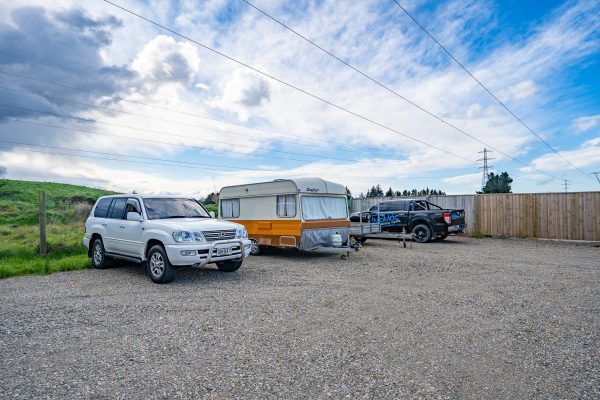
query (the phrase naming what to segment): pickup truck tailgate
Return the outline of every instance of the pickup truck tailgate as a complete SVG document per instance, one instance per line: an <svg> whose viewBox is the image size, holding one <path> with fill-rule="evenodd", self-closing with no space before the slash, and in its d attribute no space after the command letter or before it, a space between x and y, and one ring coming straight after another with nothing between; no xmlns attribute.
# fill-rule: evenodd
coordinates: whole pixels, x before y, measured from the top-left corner
<svg viewBox="0 0 600 400"><path fill-rule="evenodd" d="M451 225L464 225L465 223L465 214L464 210L460 209L456 209L458 210L450 210L451 216Z"/></svg>

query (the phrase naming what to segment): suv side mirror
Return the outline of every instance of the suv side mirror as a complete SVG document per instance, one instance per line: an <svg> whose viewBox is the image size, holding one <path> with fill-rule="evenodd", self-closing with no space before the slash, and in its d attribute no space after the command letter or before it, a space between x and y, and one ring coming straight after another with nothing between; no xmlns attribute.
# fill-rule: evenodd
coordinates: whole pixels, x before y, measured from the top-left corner
<svg viewBox="0 0 600 400"><path fill-rule="evenodd" d="M209 211L209 216L210 214L211 218L215 218L216 217L214 211Z"/></svg>
<svg viewBox="0 0 600 400"><path fill-rule="evenodd" d="M142 216L139 214L135 212L129 212L127 213L127 217L126 219L130 221L135 221L142 222L143 220Z"/></svg>

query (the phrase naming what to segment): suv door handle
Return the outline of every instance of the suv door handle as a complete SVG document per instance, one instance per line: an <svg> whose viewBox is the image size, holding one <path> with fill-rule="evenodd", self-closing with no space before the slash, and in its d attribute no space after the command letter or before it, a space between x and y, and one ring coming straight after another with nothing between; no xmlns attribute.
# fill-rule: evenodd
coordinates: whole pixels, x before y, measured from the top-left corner
<svg viewBox="0 0 600 400"><path fill-rule="evenodd" d="M101 224L104 226L107 226L107 223L106 222Z"/></svg>
<svg viewBox="0 0 600 400"><path fill-rule="evenodd" d="M122 229L125 229L125 225L120 225L121 230Z"/></svg>

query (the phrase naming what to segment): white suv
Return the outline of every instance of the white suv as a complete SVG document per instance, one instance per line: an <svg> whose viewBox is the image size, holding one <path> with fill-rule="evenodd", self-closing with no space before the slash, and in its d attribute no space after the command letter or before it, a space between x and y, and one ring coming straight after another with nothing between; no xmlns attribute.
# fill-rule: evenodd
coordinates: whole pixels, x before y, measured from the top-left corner
<svg viewBox="0 0 600 400"><path fill-rule="evenodd" d="M215 262L221 271L232 272L239 269L245 257L250 254L251 242L247 237L247 231L242 225L230 222L217 220L198 202L192 198L176 196L132 195L102 196L96 203L86 222L85 232L83 242L95 268L106 268L113 258L117 258L146 264L147 272L154 283L166 283L172 281L175 276L174 266L190 265L198 267Z"/></svg>

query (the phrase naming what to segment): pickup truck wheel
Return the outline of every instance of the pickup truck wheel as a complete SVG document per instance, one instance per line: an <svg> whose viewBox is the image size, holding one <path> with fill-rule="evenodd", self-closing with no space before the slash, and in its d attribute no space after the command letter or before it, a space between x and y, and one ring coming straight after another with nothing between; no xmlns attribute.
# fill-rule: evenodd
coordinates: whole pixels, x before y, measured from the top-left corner
<svg viewBox="0 0 600 400"><path fill-rule="evenodd" d="M92 259L92 264L95 269L104 269L110 266L111 262L107 259L105 250L101 239L96 239L92 245L92 253L91 251Z"/></svg>
<svg viewBox="0 0 600 400"><path fill-rule="evenodd" d="M414 240L420 243L425 243L430 241L432 237L432 234L431 229L428 225L422 224L420 224L415 226L412 230L412 231L414 235Z"/></svg>
<svg viewBox="0 0 600 400"><path fill-rule="evenodd" d="M150 277L153 282L159 284L171 282L175 276L175 270L170 263L163 247L159 245L155 245L149 251L147 259L147 270Z"/></svg>
<svg viewBox="0 0 600 400"><path fill-rule="evenodd" d="M238 270L241 266L243 262L243 260L238 260L240 261L228 261L218 262L216 263L219 270L223 272L234 272Z"/></svg>
<svg viewBox="0 0 600 400"><path fill-rule="evenodd" d="M444 240L448 237L448 233L445 233L443 234L437 238L441 241Z"/></svg>
<svg viewBox="0 0 600 400"><path fill-rule="evenodd" d="M257 256L260 255L261 250L256 240L251 240L252 244L251 245L251 249L250 254L253 255Z"/></svg>

